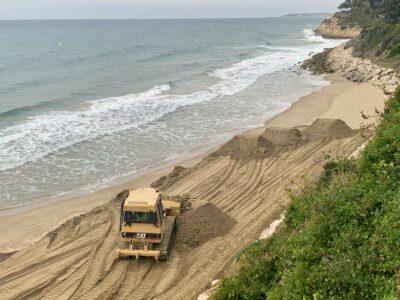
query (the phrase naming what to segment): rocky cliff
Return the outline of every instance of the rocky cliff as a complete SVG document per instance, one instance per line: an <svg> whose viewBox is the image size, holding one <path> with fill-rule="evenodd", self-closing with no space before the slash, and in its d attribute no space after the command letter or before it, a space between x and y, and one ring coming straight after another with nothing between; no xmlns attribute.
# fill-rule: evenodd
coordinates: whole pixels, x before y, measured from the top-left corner
<svg viewBox="0 0 400 300"><path fill-rule="evenodd" d="M339 19L335 17L325 20L315 31L315 33L324 37L324 38L345 39L349 39L353 38L357 36L361 33L361 29L358 27L354 27L346 25L340 25L339 23Z"/></svg>
<svg viewBox="0 0 400 300"><path fill-rule="evenodd" d="M328 49L321 53L315 55L303 63L302 67L309 70L314 74L323 74L335 72L349 80L360 83L368 81L382 89L389 96L395 93L396 89L400 84L400 76L392 69L379 66L369 60L356 57L353 54L354 49L343 44L333 49Z"/></svg>
<svg viewBox="0 0 400 300"><path fill-rule="evenodd" d="M368 81L382 89L387 95L393 95L397 87L400 83L400 76L392 69L379 66L366 59L358 58L353 56L353 48L347 48L344 44L332 50L328 55L326 63L328 68L338 73L349 80L356 82L366 82Z"/></svg>

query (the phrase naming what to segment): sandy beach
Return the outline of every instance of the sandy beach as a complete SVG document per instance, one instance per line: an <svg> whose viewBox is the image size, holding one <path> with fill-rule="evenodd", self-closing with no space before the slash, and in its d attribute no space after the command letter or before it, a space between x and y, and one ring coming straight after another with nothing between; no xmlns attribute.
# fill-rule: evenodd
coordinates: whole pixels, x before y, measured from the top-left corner
<svg viewBox="0 0 400 300"><path fill-rule="evenodd" d="M32 206L2 211L0 211L0 230L2 234L0 238L0 252L9 252L24 248L64 222L73 217L89 211L95 207L106 203L122 190L147 186L163 175L167 174L173 170L174 164L144 174L135 179L126 182L91 194L58 201L45 201ZM318 118L330 118L343 119L352 129L360 128L360 124L368 124L361 116L361 110L368 114L373 114L375 109L382 110L384 106L384 95L382 91L368 83L356 84L335 74L326 76L327 80L331 81L331 84L321 90L301 98L287 110L266 122L266 126L247 131L255 134L263 132L266 127L282 127L289 128L302 125L308 125ZM195 156L190 159L179 162L179 166L190 167L200 162L203 157L210 153L214 149L209 149L204 154Z"/></svg>
<svg viewBox="0 0 400 300"><path fill-rule="evenodd" d="M384 106L384 92L368 83L356 84L334 74L327 76L331 84L312 94L302 98L289 109L266 122L265 126L245 132L227 143L217 150L211 148L206 154L178 163L188 169L177 179L159 187L167 195L188 195L195 211L208 202L221 212L221 218L230 218L235 224L231 230L219 237L199 242L199 246L190 248L183 234L170 260L164 264L156 264L152 261L136 262L116 262L113 250L118 237L118 202L108 202L124 189L148 186L161 176L170 173L174 166L166 167L120 185L111 187L88 195L60 201L27 210L4 212L0 220L0 252L5 253L33 245L30 250L22 250L0 263L0 295L7 297L29 296L34 290L35 296L49 293L50 297L62 295L76 295L87 298L106 297L112 294L116 298L125 299L128 292L134 292L135 298L157 297L162 298L187 296L193 299L213 279L221 273L238 251L251 242L285 209L289 202L286 190L305 179L317 177L326 158L326 153L333 157L348 156L366 141L356 130L365 122L360 113L372 114L376 109L382 110ZM271 155L265 152L260 156L258 143L261 138L273 143ZM307 142L294 140L291 135L299 133L288 129L297 126L306 128L298 134L307 137ZM337 121L313 122L320 118L340 119L347 123L348 127ZM94 267L89 260L97 261ZM213 261L207 259L212 255ZM83 283L76 285L80 279ZM132 269L136 272L126 272ZM71 221L65 222L79 215Z"/></svg>

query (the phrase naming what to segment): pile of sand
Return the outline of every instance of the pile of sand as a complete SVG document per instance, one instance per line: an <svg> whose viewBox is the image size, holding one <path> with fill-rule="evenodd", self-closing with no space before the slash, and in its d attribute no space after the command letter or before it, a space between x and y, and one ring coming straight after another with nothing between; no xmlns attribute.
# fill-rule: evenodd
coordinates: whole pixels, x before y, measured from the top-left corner
<svg viewBox="0 0 400 300"><path fill-rule="evenodd" d="M275 152L281 152L293 150L306 143L306 140L299 129L295 128L288 129L286 128L267 128L262 136L268 140L273 143Z"/></svg>
<svg viewBox="0 0 400 300"><path fill-rule="evenodd" d="M105 206L99 206L91 211L78 216L74 217L62 224L58 227L50 232L44 237L48 240L47 248L58 246L72 241L83 232L97 230L99 226L107 221L107 212L104 210Z"/></svg>
<svg viewBox="0 0 400 300"><path fill-rule="evenodd" d="M267 128L265 132L261 135L245 134L235 136L232 140L229 141L212 154L212 156L229 156L232 158L242 161L246 161L254 159L262 159L277 155L286 151L293 150L305 143L305 141L301 133L298 129L272 128Z"/></svg>
<svg viewBox="0 0 400 300"><path fill-rule="evenodd" d="M114 198L114 202L115 201L119 203L122 203L129 195L129 190L126 189L122 191Z"/></svg>
<svg viewBox="0 0 400 300"><path fill-rule="evenodd" d="M165 176L160 177L160 178L151 184L151 187L158 189L165 189L169 187L179 180L184 174L187 169L185 167L181 166L175 166L175 167L171 173Z"/></svg>
<svg viewBox="0 0 400 300"><path fill-rule="evenodd" d="M12 255L13 254L17 252L15 250L14 252L2 253L0 253L0 262L6 259Z"/></svg>
<svg viewBox="0 0 400 300"><path fill-rule="evenodd" d="M285 152L294 150L300 147L310 141L325 139L339 139L352 137L360 131L350 128L344 121L337 119L318 119L309 126L302 126L302 128L293 128L289 129L283 128L267 128L264 133L260 135L248 134L242 134L236 136L210 155L212 157L227 156L240 161L248 161L254 159L264 159L273 156L277 156Z"/></svg>
<svg viewBox="0 0 400 300"><path fill-rule="evenodd" d="M169 200L178 202L182 205L181 206L180 212L183 213L192 209L192 204L191 204L189 195L183 194L181 195L172 195L174 196L160 195L162 196L162 200Z"/></svg>
<svg viewBox="0 0 400 300"><path fill-rule="evenodd" d="M311 125L306 127L303 131L304 134L308 139L313 140L324 138L338 139L352 137L360 131L354 130L349 127L345 122L339 119L317 119Z"/></svg>
<svg viewBox="0 0 400 300"><path fill-rule="evenodd" d="M208 241L220 236L227 234L232 229L236 222L234 219L227 214L221 211L218 207L211 203L208 203L198 208L187 212L178 217L177 224L176 247L178 251L193 249L202 245Z"/></svg>
<svg viewBox="0 0 400 300"><path fill-rule="evenodd" d="M273 154L273 144L262 136L247 135L243 134L236 136L225 144L212 154L212 156L229 156L234 159L247 161L253 159L260 159L274 155Z"/></svg>

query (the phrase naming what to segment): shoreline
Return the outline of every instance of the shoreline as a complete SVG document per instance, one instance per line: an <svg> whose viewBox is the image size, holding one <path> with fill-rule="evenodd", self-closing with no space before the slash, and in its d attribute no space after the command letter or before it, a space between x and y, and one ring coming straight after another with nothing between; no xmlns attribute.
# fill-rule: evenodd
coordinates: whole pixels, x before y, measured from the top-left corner
<svg viewBox="0 0 400 300"><path fill-rule="evenodd" d="M225 142L207 149L197 148L197 154L190 158L169 162L165 165L155 170L148 170L136 178L122 183L105 188L87 195L80 196L48 202L44 202L32 208L23 207L0 211L0 229L3 233L0 242L0 252L9 252L19 250L26 247L35 242L51 231L72 218L89 212L95 208L110 201L121 191L125 189L148 186L160 177L171 172L176 164L186 167L193 166ZM357 124L361 119L361 115L357 116L355 109L362 108L367 112L371 110L381 102L381 108L384 104L384 93L368 83L357 84L347 80L337 74L332 74L324 77L331 83L317 91L302 97L291 105L291 107L268 120L260 127L246 130L240 134L258 134L264 131L266 127L283 127L287 128L309 124L319 117L334 117L342 119L352 127L357 129ZM361 90L366 90L369 101L365 99L361 102L354 103L353 107L348 107L343 111L339 110L346 106L346 100L354 94L359 94ZM353 102L347 104L351 106Z"/></svg>
<svg viewBox="0 0 400 300"><path fill-rule="evenodd" d="M286 102L292 105L304 97L309 95L310 90L305 92L301 91L294 96L287 97L291 101L283 101L285 107L270 109L272 110L265 110L250 123L232 128L223 128L217 133L217 137L210 140L205 143L183 152L139 169L107 178L103 182L92 183L68 190L63 189L56 194L50 194L39 198L35 198L14 204L9 203L0 208L0 218L18 214L31 210L51 205L58 202L71 200L77 198L86 198L94 194L120 186L122 187L131 182L141 181L141 177L154 173L165 172L169 172L175 165L184 164L189 161L199 159L207 155L227 142L236 135L261 128L269 121L283 113L288 109ZM314 86L312 93L319 91L331 83L325 76L318 74L317 76L319 83ZM296 71L290 70L286 70L294 74L296 74ZM99 202L100 205L105 202Z"/></svg>
<svg viewBox="0 0 400 300"><path fill-rule="evenodd" d="M326 83L317 87L315 91L308 94L298 95L296 100L291 103L291 107L286 108L281 111L271 113L267 111L260 117L254 125L246 126L227 131L221 134L219 138L204 144L198 146L193 149L189 150L177 157L169 158L138 170L117 176L105 184L96 184L74 189L66 192L61 192L57 194L35 199L29 202L20 203L14 206L10 206L0 207L0 218L11 216L57 203L57 202L68 201L78 198L87 198L94 194L118 187L123 187L130 183L135 184L136 181L142 182L142 177L147 177L148 175L162 173L161 176L165 173L169 173L175 165L183 164L191 166L191 161L195 161L193 164L197 163L203 157L208 155L230 140L234 136L264 128L269 121L274 119L286 111L291 109L292 106L303 98L320 91L322 89L331 84L328 76L316 75L324 79ZM266 116L272 113L272 117ZM106 202L99 202L100 205Z"/></svg>
<svg viewBox="0 0 400 300"><path fill-rule="evenodd" d="M124 186L126 183L139 181L151 174L158 173L169 172L176 164L184 164L189 161L200 159L210 151L225 142L220 140L218 143L210 143L193 149L190 153L179 158L175 158L163 161L137 171L130 175L122 175L118 180L107 185L102 186L98 189L91 190L87 188L78 189L48 197L35 200L29 203L25 203L16 206L0 208L0 219L4 217L10 216L28 211L34 209L47 206L59 202L68 201L72 199L89 197L89 196L109 189L113 189L118 186Z"/></svg>

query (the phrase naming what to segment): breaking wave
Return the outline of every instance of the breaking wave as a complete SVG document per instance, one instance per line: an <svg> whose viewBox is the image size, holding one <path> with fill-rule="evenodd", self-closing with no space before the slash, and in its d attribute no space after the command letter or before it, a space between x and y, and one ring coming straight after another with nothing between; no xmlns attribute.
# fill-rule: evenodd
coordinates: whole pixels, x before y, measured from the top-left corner
<svg viewBox="0 0 400 300"><path fill-rule="evenodd" d="M8 170L42 158L48 155L79 143L100 137L147 125L180 108L198 103L236 94L242 91L257 81L260 77L289 67L307 58L311 52L321 51L325 48L335 46L342 41L328 40L315 36L312 30L305 28L303 32L306 39L315 44L311 45L293 48L262 45L258 47L266 50L264 54L241 61L228 67L211 71L209 75L218 79L218 82L203 90L184 95L177 95L171 94L171 84L165 84L159 85L141 93L86 102L85 106L75 110L60 110L30 117L21 123L9 126L0 130L0 171Z"/></svg>

